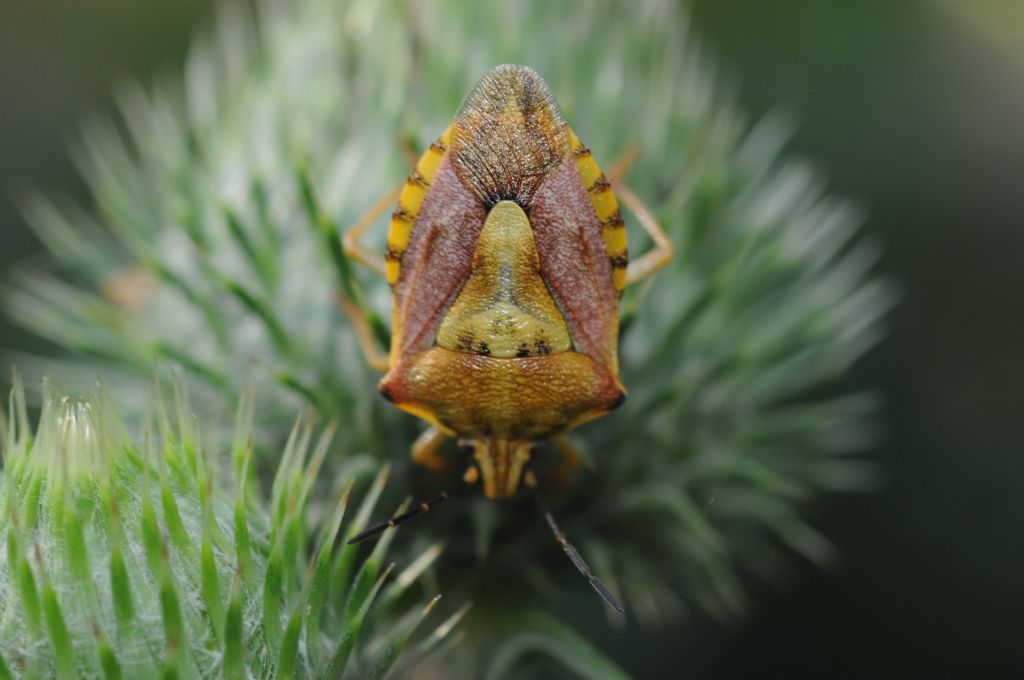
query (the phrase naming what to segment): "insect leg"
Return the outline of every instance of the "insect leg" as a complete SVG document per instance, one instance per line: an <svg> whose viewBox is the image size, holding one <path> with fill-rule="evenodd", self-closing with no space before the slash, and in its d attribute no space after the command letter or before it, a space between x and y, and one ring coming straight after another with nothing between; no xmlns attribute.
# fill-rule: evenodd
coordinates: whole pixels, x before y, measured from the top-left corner
<svg viewBox="0 0 1024 680"><path fill-rule="evenodd" d="M640 148L635 144L630 144L611 165L606 173L606 177L612 185L617 185L622 181L625 175L639 157L640 155Z"/></svg>
<svg viewBox="0 0 1024 680"><path fill-rule="evenodd" d="M622 201L637 218L640 224L651 237L655 244L655 248L629 263L627 273L626 282L627 286L637 283L664 267L672 260L674 252L674 246L657 221L638 197L624 184L618 184L614 189Z"/></svg>
<svg viewBox="0 0 1024 680"><path fill-rule="evenodd" d="M438 455L438 449L448 436L435 427L431 426L418 437L412 446L411 453L412 459L415 464L439 471L447 469L449 465L448 461Z"/></svg>
<svg viewBox="0 0 1024 680"><path fill-rule="evenodd" d="M672 259L674 251L673 245L656 220L643 203L622 180L640 155L639 146L631 145L611 165L606 176L618 197L637 218L643 228L655 242L655 249L629 263L627 272L626 285L631 285L640 281L667 265Z"/></svg>
<svg viewBox="0 0 1024 680"><path fill-rule="evenodd" d="M348 231L343 236L343 248L346 256L359 262L381 275L386 277L386 266L385 259L378 253L367 248L360 240L362 236L385 211L393 206L398 199L405 184L405 181L386 194L368 210L366 214ZM396 140L399 149L411 169L415 170L419 160L412 139L406 135Z"/></svg>
<svg viewBox="0 0 1024 680"><path fill-rule="evenodd" d="M412 135L402 135L397 140L397 144L402 155L411 169L415 169L420 159L420 155L417 151L415 141Z"/></svg>
<svg viewBox="0 0 1024 680"><path fill-rule="evenodd" d="M381 215L394 205L398 198L404 185L404 182L376 202L362 218L348 231L343 235L342 242L344 252L346 256L368 267L382 276L386 276L386 266L384 257L366 247L360 240L362 236L376 221Z"/></svg>
<svg viewBox="0 0 1024 680"><path fill-rule="evenodd" d="M548 508L536 484L536 479L532 474L526 476L526 483L531 488L534 498L543 514L556 540L561 546L563 550L579 571L586 578L597 593L611 606L621 614L625 612L623 607L602 582L593 572L574 546L569 542Z"/></svg>
<svg viewBox="0 0 1024 680"><path fill-rule="evenodd" d="M584 466L593 469L593 463L582 455L572 442L565 435L560 435L553 438L550 442L559 456L559 461L544 472L545 483L558 486L564 486L571 474Z"/></svg>
<svg viewBox="0 0 1024 680"><path fill-rule="evenodd" d="M362 352L367 363L375 370L382 372L387 372L390 366L389 355L380 349L366 313L363 309L349 300L343 295L339 293L336 297L337 304L353 323Z"/></svg>
<svg viewBox="0 0 1024 680"><path fill-rule="evenodd" d="M550 440L562 458L564 468L568 471L574 471L584 466L591 470L595 469L593 463L582 454L579 451L573 443L564 435L559 435Z"/></svg>

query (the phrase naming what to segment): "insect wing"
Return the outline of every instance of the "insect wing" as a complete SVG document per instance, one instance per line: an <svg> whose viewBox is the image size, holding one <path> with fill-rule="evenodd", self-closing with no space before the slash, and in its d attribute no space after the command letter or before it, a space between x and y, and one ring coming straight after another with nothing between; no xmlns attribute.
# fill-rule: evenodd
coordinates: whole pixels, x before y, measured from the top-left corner
<svg viewBox="0 0 1024 680"><path fill-rule="evenodd" d="M573 154L567 154L563 160L547 177L536 193L530 215L544 277L564 314L577 351L586 354L608 366L617 374L617 349L619 292L612 277L618 263L610 257L604 228L597 215L591 193L585 185Z"/></svg>
<svg viewBox="0 0 1024 680"><path fill-rule="evenodd" d="M486 217L485 209L474 194L462 184L452 168L450 156L445 155L431 181L414 220L407 244L401 254L401 269L394 285L393 332L392 359L430 348L446 311L469 275L473 253Z"/></svg>

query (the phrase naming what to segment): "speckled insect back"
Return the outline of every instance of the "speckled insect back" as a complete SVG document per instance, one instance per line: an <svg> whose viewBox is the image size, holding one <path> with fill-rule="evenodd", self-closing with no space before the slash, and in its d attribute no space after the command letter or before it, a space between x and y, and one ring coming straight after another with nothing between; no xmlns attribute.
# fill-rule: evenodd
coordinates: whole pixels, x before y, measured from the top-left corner
<svg viewBox="0 0 1024 680"><path fill-rule="evenodd" d="M387 360L374 360L367 332L362 334L368 357L386 371L378 390L396 405L431 424L412 449L414 461L437 469L447 466L437 449L448 436L472 446L473 457L465 477L467 484L480 480L488 498L515 496L523 481L537 487L529 465L534 447L587 421L605 415L622 403L626 393L619 379L617 348L619 299L630 278L625 225L609 180L566 122L546 84L534 70L523 66L503 65L490 70L466 97L450 127L425 151L399 192L382 263L367 254L357 240L376 216L372 213L345 237L347 253L385 274L393 292L391 349ZM632 209L659 246L637 273L637 279L663 266L671 255L671 246L647 211L639 203ZM550 525L578 567L585 568L545 509ZM561 439L558 449L571 452L571 445ZM407 516L429 510L427 502ZM379 527L396 525L404 516Z"/></svg>
<svg viewBox="0 0 1024 680"><path fill-rule="evenodd" d="M546 84L532 69L518 66L499 66L484 77L467 97L457 113L452 128L451 149L455 171L464 184L487 206L492 206L503 200L511 200L528 207L544 179L565 157L567 149L567 126Z"/></svg>
<svg viewBox="0 0 1024 680"><path fill-rule="evenodd" d="M626 396L617 378L618 289L614 286L612 262L625 267L625 250L610 253L597 209L612 201L610 186L587 151L571 145L572 136L545 83L531 68L502 65L486 75L465 100L448 132L424 154L402 193L389 236L388 254L395 264L393 330L390 369L379 390L399 406L425 419L446 434L472 439L487 497L513 496L531 446L616 407ZM585 184L579 165L594 168Z"/></svg>

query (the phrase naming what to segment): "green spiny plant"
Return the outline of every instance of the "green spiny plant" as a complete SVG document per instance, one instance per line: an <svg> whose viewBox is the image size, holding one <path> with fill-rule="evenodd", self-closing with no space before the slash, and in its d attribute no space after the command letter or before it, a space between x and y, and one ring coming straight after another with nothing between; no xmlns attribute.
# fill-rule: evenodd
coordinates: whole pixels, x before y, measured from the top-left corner
<svg viewBox="0 0 1024 680"><path fill-rule="evenodd" d="M308 678L377 677L424 658L443 640L464 609L445 622L432 615L433 632L419 636L402 657L411 635L439 600L419 601L414 586L441 550L432 545L395 577L385 559L390 541L381 541L359 565L356 550L336 540L364 527L383 490L388 469L380 468L355 517L344 521L353 483L336 485L321 508L312 499L318 471L334 433L328 428L314 445L310 421L296 422L282 453L269 498L264 499L251 471L251 401L243 401L231 455L211 456L179 390L175 403L175 428L158 401L158 435L137 445L126 433L108 397L101 389L78 401L46 388L38 429L30 430L22 388L16 384L10 403L11 423L3 438L4 472L0 498L0 532L7 548L0 559L0 654L3 672L29 677L143 677ZM365 460L348 460L352 474L367 467ZM231 485L220 483L221 472L233 470ZM400 602L413 614L404 616L395 605Z"/></svg>
<svg viewBox="0 0 1024 680"><path fill-rule="evenodd" d="M230 5L193 49L181 82L121 92L123 134L113 122L93 121L78 156L96 203L95 212L36 197L29 204L29 217L62 269L58 275L23 269L6 298L6 309L19 323L72 354L61 358L17 357L24 369L76 382L101 370L117 402L130 414L156 363L186 367L193 396L217 437L240 389L260 394L256 450L273 450L299 407L338 422L337 449L403 463L418 426L375 395L375 377L362 363L353 330L333 302L338 290L383 319L388 317L388 287L343 258L338 235L407 172L397 139L419 146L439 135L476 79L498 62L526 63L544 75L574 128L604 165L632 144L642 153L626 179L653 209L677 246L673 264L624 298L620 364L630 398L620 411L573 434L595 467L549 494L568 534L641 624L673 619L690 603L725 617L744 608L742 574L771 575L788 550L827 562L832 548L803 518L801 508L821 490L861 488L867 472L847 457L871 443L871 395L838 395L833 384L881 336L880 319L892 301L888 287L870 275L878 251L857 237L858 212L825 192L823 179L805 163L781 158L787 131L776 117L748 125L689 30L685 10L670 0L507 3L294 0L262 3L255 13ZM580 638L561 622L584 618L597 603L568 596L584 589L537 516L513 503L467 500L423 519L414 532L450 541L438 573L445 592L474 599L474 621L460 656L466 669L488 654L509 669L530 649L572 658ZM417 493L436 491L442 480L421 478ZM423 546L405 534L395 541L401 551ZM648 247L632 228L630 252Z"/></svg>

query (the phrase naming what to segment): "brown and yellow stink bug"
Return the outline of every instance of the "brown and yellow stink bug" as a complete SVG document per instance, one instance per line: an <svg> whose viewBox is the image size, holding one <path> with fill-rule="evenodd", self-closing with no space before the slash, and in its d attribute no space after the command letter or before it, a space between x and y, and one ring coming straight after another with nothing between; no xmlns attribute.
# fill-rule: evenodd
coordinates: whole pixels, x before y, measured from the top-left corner
<svg viewBox="0 0 1024 680"><path fill-rule="evenodd" d="M532 68L503 64L486 74L463 102L452 124L422 156L407 181L387 196L344 237L345 254L386 276L393 293L391 350L387 357L375 347L368 323L354 305L342 303L355 320L368 361L385 373L378 390L398 407L431 424L412 448L413 461L431 468L445 467L437 448L451 436L472 447L472 459L463 480L467 486L481 480L487 498L513 497L522 482L532 489L558 542L608 603L623 610L560 532L536 489L536 477L528 467L535 447L551 438L572 465L578 458L562 433L611 411L625 399L617 358L619 299L624 288L669 263L673 246L647 210L619 180L626 163L608 178L565 121L546 84ZM656 248L633 263L628 262L625 225L613 192L613 187L655 242ZM361 235L397 197L383 259L358 242ZM366 539L427 510L448 496L444 494L357 536L352 542Z"/></svg>

